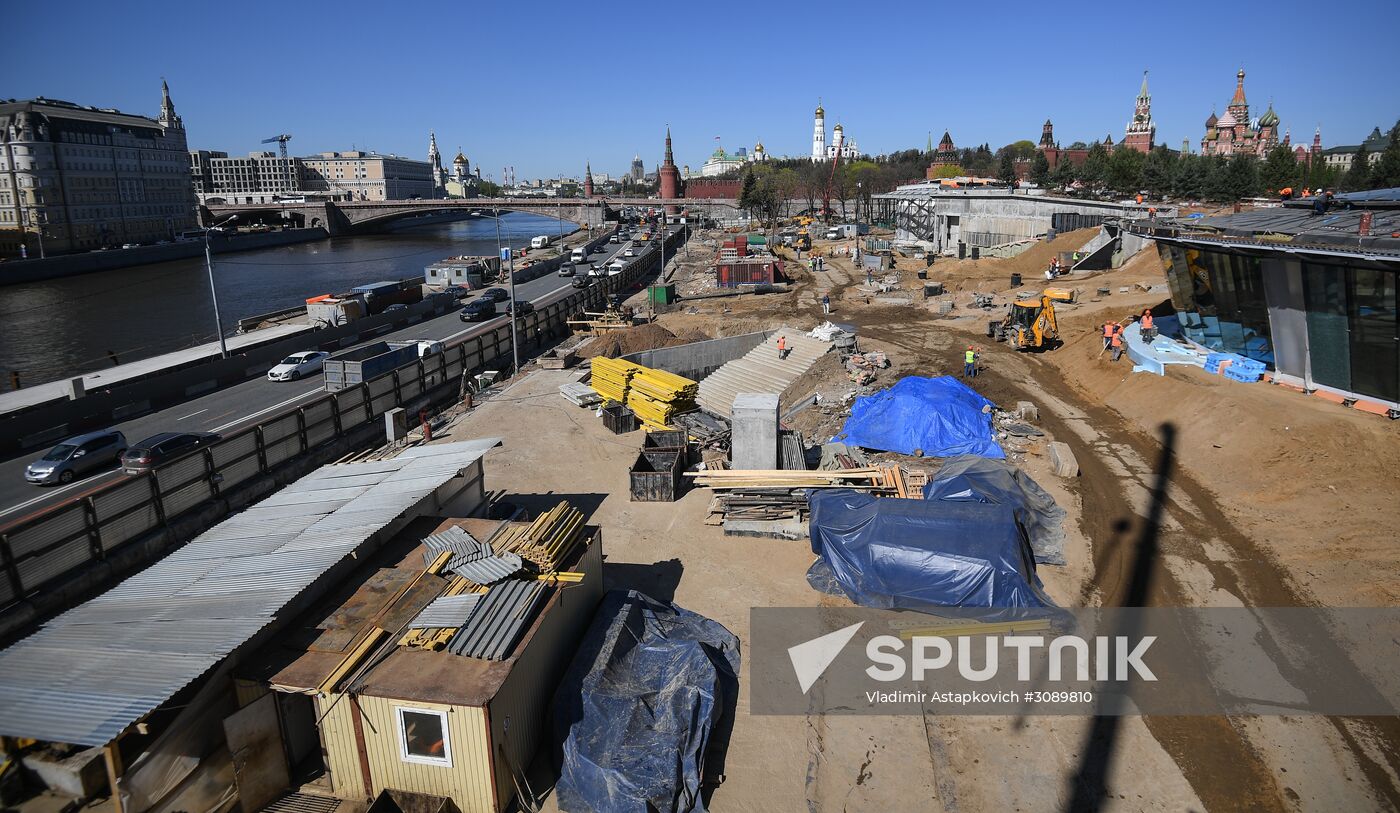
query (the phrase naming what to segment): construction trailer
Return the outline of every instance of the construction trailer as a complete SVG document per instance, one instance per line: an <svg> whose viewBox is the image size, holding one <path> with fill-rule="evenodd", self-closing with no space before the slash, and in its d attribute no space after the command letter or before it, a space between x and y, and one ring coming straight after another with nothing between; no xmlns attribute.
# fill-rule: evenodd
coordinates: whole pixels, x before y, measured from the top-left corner
<svg viewBox="0 0 1400 813"><path fill-rule="evenodd" d="M573 555L559 564L572 581L504 580L489 588L511 593L510 606L501 605L498 623L470 643L454 628L403 629L450 587L451 573L431 573L435 553L416 541L460 527L477 540L487 540L504 528L530 525L481 519L453 519L406 530L410 548L395 561L371 563L339 595L300 618L294 628L260 656L256 667L240 674L240 698L274 697L278 707L304 707L303 713L283 716L283 750L302 759L293 769L302 776L321 770L311 787L317 792L357 803L369 802L387 791L406 791L453 802L462 813L494 813L505 810L519 794L531 795L525 773L540 743L554 692L603 594L601 532L585 528Z"/></svg>

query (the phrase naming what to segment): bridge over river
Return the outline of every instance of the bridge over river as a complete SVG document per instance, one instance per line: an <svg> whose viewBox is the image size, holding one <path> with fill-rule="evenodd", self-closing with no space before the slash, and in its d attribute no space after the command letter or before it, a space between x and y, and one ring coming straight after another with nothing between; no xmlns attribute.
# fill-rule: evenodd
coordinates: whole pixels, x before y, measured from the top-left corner
<svg viewBox="0 0 1400 813"><path fill-rule="evenodd" d="M261 218L271 214L306 227L323 227L333 236L374 231L395 220L442 211L520 211L561 218L586 226L596 226L619 218L620 210L627 207L674 207L678 211L687 210L722 216L733 216L738 210L736 201L729 199L594 198L587 199L511 198L429 199L370 201L320 201L300 203L234 204L206 205L202 214L206 224L215 223L231 215L257 215Z"/></svg>

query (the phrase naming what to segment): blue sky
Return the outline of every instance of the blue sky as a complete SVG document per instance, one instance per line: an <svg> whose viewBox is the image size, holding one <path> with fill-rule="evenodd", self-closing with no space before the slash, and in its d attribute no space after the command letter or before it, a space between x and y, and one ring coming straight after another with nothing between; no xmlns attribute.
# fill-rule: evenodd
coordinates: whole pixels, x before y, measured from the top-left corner
<svg viewBox="0 0 1400 813"><path fill-rule="evenodd" d="M518 179L582 172L586 159L597 172L621 173L638 152L651 168L661 157L665 126L672 127L678 162L696 169L719 142L731 150L762 140L770 153L800 155L810 151L813 108L821 97L830 129L838 120L866 153L918 147L949 129L959 146L1037 138L1048 116L1061 143L1122 135L1145 69L1149 69L1158 140L1176 148L1188 136L1196 148L1212 106L1222 113L1241 65L1254 116L1271 101L1296 141L1308 141L1320 123L1325 144L1356 143L1378 124L1385 130L1400 117L1400 4L1368 3L1365 13L1326 14L1314 3L1227 4L1196 14L1189 4L1163 3L1136 12L1131 4L962 3L611 3L549 2L422 4L277 2L268 4L108 2L12 4L6 16L13 35L0 52L0 95L22 98L45 96L155 116L161 76L166 77L193 146L244 154L263 138L287 131L295 154L360 147L423 158L433 128L447 163L459 145L484 174L500 179L503 166L514 166Z"/></svg>

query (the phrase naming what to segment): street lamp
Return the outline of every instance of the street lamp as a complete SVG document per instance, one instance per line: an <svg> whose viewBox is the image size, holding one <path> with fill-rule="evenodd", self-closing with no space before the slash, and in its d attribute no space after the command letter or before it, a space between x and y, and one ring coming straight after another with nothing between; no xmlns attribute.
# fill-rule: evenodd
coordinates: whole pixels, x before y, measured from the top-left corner
<svg viewBox="0 0 1400 813"><path fill-rule="evenodd" d="M228 218L206 229L204 235L206 267L217 332L221 351L221 357L225 359L229 356L221 321L212 267L212 260L210 244L210 237L212 232L219 229L223 226L236 220L239 215L230 215Z"/></svg>
<svg viewBox="0 0 1400 813"><path fill-rule="evenodd" d="M511 307L509 312L513 362L512 375L518 372L519 364L519 358L516 320L519 312L515 297L513 266L513 250L508 255L508 275ZM500 226L500 207L494 207L498 251L498 260L507 256L502 244Z"/></svg>

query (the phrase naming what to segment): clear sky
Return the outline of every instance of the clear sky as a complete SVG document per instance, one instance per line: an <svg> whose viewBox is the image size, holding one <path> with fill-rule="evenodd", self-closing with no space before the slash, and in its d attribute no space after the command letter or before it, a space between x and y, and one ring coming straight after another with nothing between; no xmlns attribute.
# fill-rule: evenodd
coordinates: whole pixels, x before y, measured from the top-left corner
<svg viewBox="0 0 1400 813"><path fill-rule="evenodd" d="M0 97L43 96L155 116L161 77L167 78L193 147L247 153L268 136L291 132L294 154L364 148L423 158L432 128L448 164L459 145L485 175L500 179L503 166L514 166L518 179L582 173L586 159L598 172L623 173L637 152L650 168L661 160L665 126L673 129L677 162L697 169L718 143L730 150L761 140L772 155L807 155L818 96L826 110L828 131L838 122L870 154L923 146L948 128L959 146L1039 138L1041 123L1051 117L1060 143L1122 135L1147 68L1159 141L1178 148L1186 136L1197 150L1206 117L1227 104L1242 65L1253 116L1271 101L1294 140L1308 142L1320 123L1325 145L1356 143L1378 124L1385 130L1400 117L1400 3L1380 2L1330 13L1314 2L1196 4L852 2L754 3L463 2L457 3L169 2L7 2L7 46L0 50Z"/></svg>

